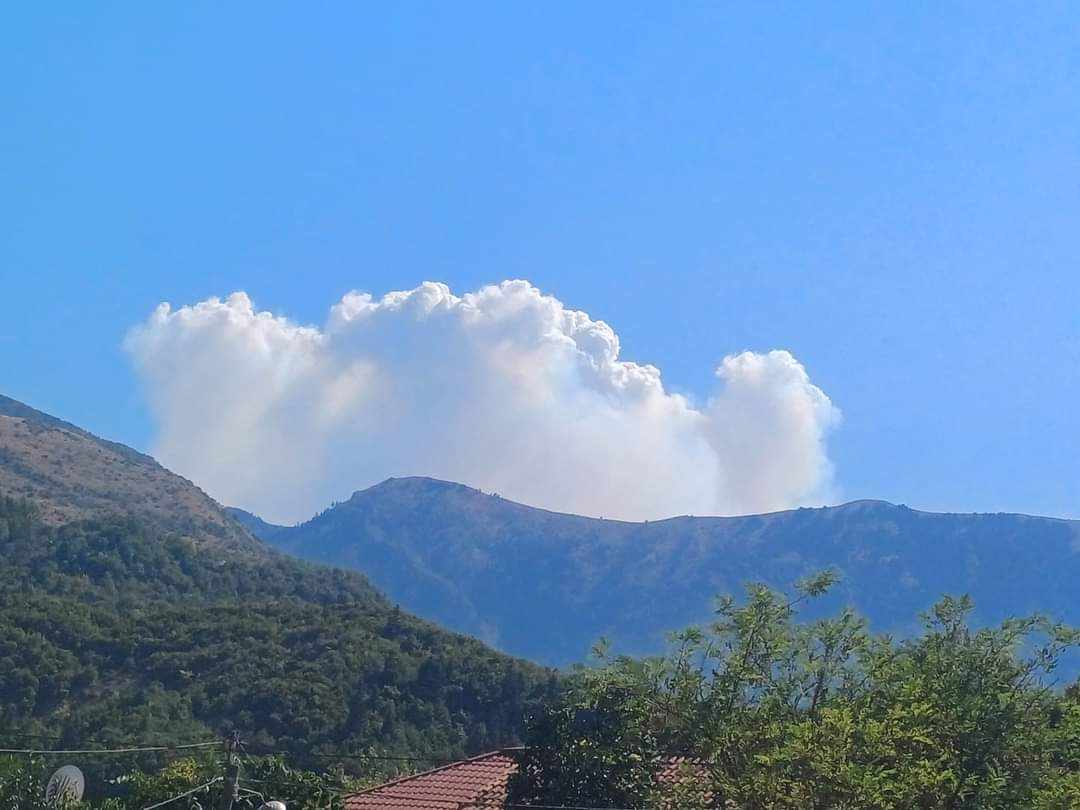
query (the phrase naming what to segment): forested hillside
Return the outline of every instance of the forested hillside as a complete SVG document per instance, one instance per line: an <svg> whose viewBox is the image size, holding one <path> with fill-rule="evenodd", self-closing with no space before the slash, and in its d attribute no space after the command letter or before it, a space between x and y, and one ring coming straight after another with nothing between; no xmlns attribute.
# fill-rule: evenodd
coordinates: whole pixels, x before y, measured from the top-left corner
<svg viewBox="0 0 1080 810"><path fill-rule="evenodd" d="M976 624L1040 610L1080 624L1080 606L1075 597L1080 574L1080 522L1006 514L933 514L877 501L862 501L836 507L727 518L687 516L640 523L585 518L527 507L462 485L421 478L392 479L359 493L298 527L270 527L234 511L270 543L297 556L363 571L377 587L408 609L451 628L482 637L510 653L553 664L581 661L599 636L608 636L620 651L636 653L662 650L664 632L711 617L714 596L738 591L749 580L782 587L801 576L827 568L835 569L842 579L820 608L825 612L850 603L867 615L875 630L904 633L917 626L916 616L943 594L971 593L977 606Z"/></svg>
<svg viewBox="0 0 1080 810"><path fill-rule="evenodd" d="M2 496L0 506L0 706L0 726L6 734L56 735L72 743L88 739L200 739L238 729L254 750L286 750L299 762L312 762L314 755L354 751L439 757L458 756L515 741L526 706L551 693L557 684L551 673L496 653L474 640L451 634L398 610L377 593L361 575L304 564L269 551L266 556L222 559L206 553L196 542L123 518L99 518L50 527L39 519L36 505Z"/></svg>

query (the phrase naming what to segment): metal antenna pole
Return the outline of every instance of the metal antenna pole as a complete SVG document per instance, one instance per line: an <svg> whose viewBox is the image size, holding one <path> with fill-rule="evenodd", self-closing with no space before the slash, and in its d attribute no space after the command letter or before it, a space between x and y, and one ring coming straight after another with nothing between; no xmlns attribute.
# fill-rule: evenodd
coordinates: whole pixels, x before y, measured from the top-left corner
<svg viewBox="0 0 1080 810"><path fill-rule="evenodd" d="M239 798L239 785L240 765L239 750L240 746L239 733L234 731L227 744L228 758L221 797L217 810L232 810L233 805Z"/></svg>

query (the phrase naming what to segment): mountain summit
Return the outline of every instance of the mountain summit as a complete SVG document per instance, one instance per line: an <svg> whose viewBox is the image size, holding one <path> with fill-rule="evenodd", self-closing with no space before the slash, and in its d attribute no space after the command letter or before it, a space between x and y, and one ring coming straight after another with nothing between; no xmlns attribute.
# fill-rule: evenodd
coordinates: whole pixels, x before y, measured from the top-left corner
<svg viewBox="0 0 1080 810"><path fill-rule="evenodd" d="M272 545L304 558L363 570L381 590L406 608L458 630L482 637L511 653L558 665L581 660L598 637L609 637L619 651L644 652L659 649L665 631L709 618L714 595L739 591L745 582L760 581L783 587L805 574L834 567L843 578L824 610L850 603L869 616L875 629L904 632L913 616L945 593L972 593L980 620L1039 610L1080 623L1074 584L1080 580L1080 522L1009 514L935 514L868 499L840 506L737 517L682 517L639 523L581 517L532 508L466 486L427 478L389 479L354 495L298 527L271 526L235 509L230 511Z"/></svg>

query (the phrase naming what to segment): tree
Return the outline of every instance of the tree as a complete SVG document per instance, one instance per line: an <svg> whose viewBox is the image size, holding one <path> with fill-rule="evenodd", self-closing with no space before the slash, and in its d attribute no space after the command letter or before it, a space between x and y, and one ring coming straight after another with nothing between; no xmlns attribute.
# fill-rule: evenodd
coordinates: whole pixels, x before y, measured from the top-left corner
<svg viewBox="0 0 1080 810"><path fill-rule="evenodd" d="M218 755L198 758L188 757L175 760L153 772L135 770L110 780L110 791L116 795L66 806L45 805L45 788L50 771L41 758L0 757L0 810L105 810L135 810L186 793L210 782L223 773L223 762ZM290 767L281 757L246 757L242 769L242 783L256 791L265 799L282 799L291 810L342 810L344 793L362 788L366 783L348 778L341 772L318 773ZM221 786L219 782L197 792L194 796L204 808L215 807ZM247 798L254 799L254 794L246 793ZM261 798L251 806L262 804Z"/></svg>
<svg viewBox="0 0 1080 810"><path fill-rule="evenodd" d="M126 810L121 803L112 799L106 799L99 802L81 802L66 800L62 797L59 802L46 803L46 789L52 770L41 757L9 756L0 756L0 809L9 810Z"/></svg>
<svg viewBox="0 0 1080 810"><path fill-rule="evenodd" d="M529 718L521 767L511 783L512 804L564 804L595 807L709 806L746 808L1012 808L1024 806L1066 807L1076 799L1079 712L1042 684L1065 650L1078 642L1075 630L1038 617L1010 620L995 628L970 629L970 600L944 598L924 617L922 634L906 640L871 635L861 619L847 610L832 618L806 623L796 622L799 604L826 592L834 578L826 573L799 584L794 600L763 586L751 586L743 604L726 597L719 602L714 623L675 634L668 655L642 660L601 655L601 666L578 673L566 698ZM682 778L660 778L662 767L674 753L688 758Z"/></svg>
<svg viewBox="0 0 1080 810"><path fill-rule="evenodd" d="M82 740L171 742L213 739L236 728L259 751L287 751L291 762L310 769L325 767L336 753L362 751L402 757L450 759L519 742L524 707L556 692L560 684L553 672L505 656L393 608L361 577L272 555L264 558L218 557L180 537L159 535L153 528L123 517L73 522L54 528L39 522L30 503L0 496L0 712L0 725L9 739L18 733L61 737L65 748L80 748ZM357 774L396 775L397 765L343 757L338 761ZM139 762L149 769L162 762Z"/></svg>
<svg viewBox="0 0 1080 810"><path fill-rule="evenodd" d="M258 805L264 800L282 799L291 810L342 810L344 792L360 789L363 783L347 778L342 772L318 773L290 767L280 756L244 758L240 783L258 791L262 798L253 804ZM186 758L174 761L156 773L148 774L137 771L120 780L125 786L124 807L137 808L175 796L207 783L224 772L223 763L216 757L206 759ZM202 792L199 799L203 807L216 807L221 787L217 783Z"/></svg>

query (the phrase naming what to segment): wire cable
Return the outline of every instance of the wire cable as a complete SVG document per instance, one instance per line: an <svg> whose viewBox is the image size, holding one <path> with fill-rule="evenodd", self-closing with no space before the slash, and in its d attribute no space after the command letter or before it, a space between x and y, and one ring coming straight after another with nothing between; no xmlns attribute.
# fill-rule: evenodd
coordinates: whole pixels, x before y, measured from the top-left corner
<svg viewBox="0 0 1080 810"><path fill-rule="evenodd" d="M88 745L117 746L139 746L162 745L159 743L154 743L143 741L120 740L116 739L106 740L89 738L84 740L79 744ZM5 734L5 736L16 739L60 741L69 738L69 735L51 735L10 732ZM176 745L188 745L188 743L180 743Z"/></svg>
<svg viewBox="0 0 1080 810"><path fill-rule="evenodd" d="M222 740L193 743L148 745L144 744L133 744L125 747L101 748L52 749L40 748L0 748L0 754L55 755L123 754L188 750L217 747L224 745ZM303 752L300 756L325 760L363 760L397 762L424 763L439 765L452 764L458 760L429 756L384 755L358 752L324 753ZM298 751L280 750L247 751L251 756L298 756ZM63 739L57 736L12 734L12 737L24 739Z"/></svg>
<svg viewBox="0 0 1080 810"><path fill-rule="evenodd" d="M317 753L307 752L299 753L295 751L281 750L254 750L247 753L256 756L295 756L329 760L366 760L400 762L417 762L441 765L448 765L460 761L456 759L448 759L431 756L402 756L344 752L340 753Z"/></svg>
<svg viewBox="0 0 1080 810"><path fill-rule="evenodd" d="M142 810L153 810L201 791L223 780L223 777L219 776L203 784L184 793L177 795L158 803L144 807Z"/></svg>
<svg viewBox="0 0 1080 810"><path fill-rule="evenodd" d="M74 755L123 754L185 750L215 747L220 747L223 742L219 741L174 745L140 746L117 748L93 749L34 749L0 748L0 754L51 755Z"/></svg>

